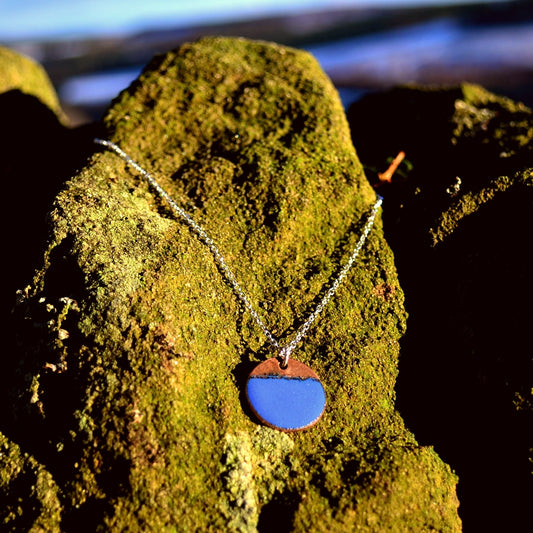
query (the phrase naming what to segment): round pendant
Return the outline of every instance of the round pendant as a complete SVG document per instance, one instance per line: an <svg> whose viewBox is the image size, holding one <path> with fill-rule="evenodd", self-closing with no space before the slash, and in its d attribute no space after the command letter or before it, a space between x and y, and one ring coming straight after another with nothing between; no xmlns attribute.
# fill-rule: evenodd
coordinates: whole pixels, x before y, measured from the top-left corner
<svg viewBox="0 0 533 533"><path fill-rule="evenodd" d="M316 373L306 365L290 358L286 369L281 368L279 360L274 357L261 363L251 372L246 385L246 394L250 407L261 422L276 429L289 432L302 430L308 428L318 422L325 408L326 398L324 389Z"/></svg>

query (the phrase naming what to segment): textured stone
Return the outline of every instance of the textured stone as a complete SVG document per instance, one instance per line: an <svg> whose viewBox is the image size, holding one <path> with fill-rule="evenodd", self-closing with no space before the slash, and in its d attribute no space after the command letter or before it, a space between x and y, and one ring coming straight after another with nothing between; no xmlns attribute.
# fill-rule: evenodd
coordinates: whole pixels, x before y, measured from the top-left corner
<svg viewBox="0 0 533 533"><path fill-rule="evenodd" d="M62 113L57 95L48 76L42 66L35 62L31 59L8 48L0 46L0 93L5 93L9 91L15 91L38 98L44 105L50 109L58 116L62 116Z"/></svg>
<svg viewBox="0 0 533 533"><path fill-rule="evenodd" d="M50 238L42 262L28 288L19 294L14 326L20 340L3 373L2 394L9 395L13 408L3 415L2 427L24 452L36 457L57 488L61 528L67 531L249 531L277 529L281 531L460 531L455 492L456 477L430 447L420 447L394 407L399 341L405 329L405 311L393 259L378 218L354 269L294 356L318 372L326 389L329 404L320 423L307 431L290 435L257 425L246 408L244 388L250 369L270 355L268 344L223 277L205 246L167 209L133 170L114 154L95 147L95 154L58 195L49 217ZM314 306L351 251L375 198L352 146L344 111L334 89L311 55L288 48L243 40L214 38L187 45L154 59L132 86L118 96L105 117L106 135L157 177L162 185L202 224L218 244L242 285L277 337L289 339ZM16 493L22 509L32 502L28 487L16 487L6 480L3 494ZM24 516L28 526L45 519L42 511Z"/></svg>
<svg viewBox="0 0 533 533"><path fill-rule="evenodd" d="M459 475L460 512L466 531L520 531L530 520L530 503L533 498L531 462L533 415L533 362L531 355L529 302L533 301L531 238L533 226L533 113L525 105L493 94L478 86L466 84L452 88L404 87L365 98L349 110L353 140L371 181L384 196L385 234L394 252L409 308L408 334L402 343L398 398L401 412L422 442L432 442ZM401 149L407 156L390 184L378 185L378 175Z"/></svg>
<svg viewBox="0 0 533 533"><path fill-rule="evenodd" d="M6 325L15 301L15 291L29 282L37 265L41 263L46 231L45 218L60 187L83 163L87 157L85 129L69 129L58 102L58 98L43 68L28 58L11 50L0 47L0 112L2 133L0 175L5 201L0 214L0 226L2 230L3 255L7 259L3 266L4 281L0 290L0 324Z"/></svg>

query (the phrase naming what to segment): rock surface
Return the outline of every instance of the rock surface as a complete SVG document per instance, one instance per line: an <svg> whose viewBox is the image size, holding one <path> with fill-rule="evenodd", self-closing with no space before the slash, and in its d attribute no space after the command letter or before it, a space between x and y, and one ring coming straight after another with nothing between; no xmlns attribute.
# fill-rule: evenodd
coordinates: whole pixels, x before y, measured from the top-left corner
<svg viewBox="0 0 533 533"><path fill-rule="evenodd" d="M460 531L454 475L430 447L419 446L394 407L399 344L406 318L392 254L384 239L379 219L348 279L295 355L321 375L329 401L322 421L310 431L289 435L255 424L243 401L244 380L256 363L271 355L264 338L229 286L204 245L174 217L135 172L113 153L99 151L64 187L49 216L50 236L43 260L30 285L20 293L13 320L17 336L1 378L2 401L13 407L0 418L5 452L1 453L0 506L4 528L55 531L357 531ZM212 234L251 298L279 338L289 338L315 305L351 251L375 197L352 146L344 112L332 85L309 54L278 46L235 39L206 39L156 58L133 85L116 99L105 117L106 135L159 178L161 184Z"/></svg>
<svg viewBox="0 0 533 533"><path fill-rule="evenodd" d="M385 235L395 254L409 313L407 335L402 341L398 395L399 409L422 442L431 442L459 475L458 492L464 531L521 531L530 521L530 505L533 498L533 479L531 475L533 411L533 361L530 338L533 256L530 243L533 226L533 114L526 106L490 93L477 86L467 84L449 89L405 87L366 97L348 111L354 143L370 179L385 197L384 219ZM377 172L385 169L387 157L394 157L402 149L407 157L392 182L379 185Z"/></svg>
<svg viewBox="0 0 533 533"><path fill-rule="evenodd" d="M0 47L0 110L2 133L0 175L5 200L0 215L0 223L4 257L10 259L3 264L3 281L0 293L1 309L0 324L5 324L15 300L15 291L28 282L42 259L42 252L46 236L45 218L55 196L63 183L82 165L87 153L86 138L92 128L83 128L72 130L66 127L66 120L60 109L57 96L50 81L41 66L27 58L8 49Z"/></svg>
<svg viewBox="0 0 533 533"><path fill-rule="evenodd" d="M62 113L57 95L49 78L42 66L35 62L31 59L8 48L0 46L0 93L5 93L9 91L18 91L24 94L38 98L44 105L52 110L57 115L61 117Z"/></svg>

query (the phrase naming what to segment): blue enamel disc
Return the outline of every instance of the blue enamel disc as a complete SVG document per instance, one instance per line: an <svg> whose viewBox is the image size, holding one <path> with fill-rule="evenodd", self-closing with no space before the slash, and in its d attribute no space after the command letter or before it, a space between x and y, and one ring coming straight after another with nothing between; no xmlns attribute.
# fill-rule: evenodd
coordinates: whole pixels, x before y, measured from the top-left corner
<svg viewBox="0 0 533 533"><path fill-rule="evenodd" d="M320 418L324 410L326 402L325 391L317 375L308 367L302 363L289 359L287 368L282 369L278 360L273 358L258 365L250 375L246 387L246 393L250 406L260 421L271 427L285 431L296 431L308 428L316 423Z"/></svg>

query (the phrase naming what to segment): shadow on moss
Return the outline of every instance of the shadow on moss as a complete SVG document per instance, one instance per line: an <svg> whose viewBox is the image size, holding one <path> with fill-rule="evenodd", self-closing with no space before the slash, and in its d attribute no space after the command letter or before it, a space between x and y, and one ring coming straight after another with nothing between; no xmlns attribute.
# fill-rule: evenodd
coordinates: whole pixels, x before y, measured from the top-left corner
<svg viewBox="0 0 533 533"><path fill-rule="evenodd" d="M276 493L270 501L262 507L259 517L257 528L258 533L268 533L275 531L278 533L288 533L293 531L293 525L294 515L301 501L301 495L289 491L288 492Z"/></svg>
<svg viewBox="0 0 533 533"><path fill-rule="evenodd" d="M31 321L20 320L28 306L22 305L12 314L19 290L19 300L24 300L24 286L31 279L36 267L41 261L47 235L46 218L56 195L63 185L86 160L93 149L89 142L97 128L90 126L72 130L62 124L58 116L37 97L14 89L0 94L0 112L4 132L0 176L4 189L4 201L1 217L4 265L1 295L1 332L4 339L4 354L0 376L0 402L11 407L0 414L0 432L20 446L60 479L72 466L58 450L50 447L49 434L59 432L65 420L73 417L79 391L76 379L72 380L66 376L75 372L74 367L69 371L60 356L62 345L77 343L72 318L76 315L75 300L80 289L79 279L75 279L79 270L68 264L56 282L64 287L60 294L50 295L47 300L32 299L31 305L34 315ZM29 481L37 467L29 466L14 478L10 491L18 497L25 494L29 501L35 498L35 511L31 513L32 505L28 504L23 514L10 520L11 525L21 530L36 522L36 516L45 514L37 508L43 503L35 493L36 482ZM28 375L42 376L42 381L47 383L48 396L45 401L56 406L55 415L44 420L40 411L40 401L37 379L28 386ZM14 358L19 342L37 338L34 351L23 358ZM22 326L15 337L12 333L15 321ZM6 510L12 508L8 497L1 502ZM55 359L48 359L50 345L54 345ZM65 283L71 288L70 292L65 292Z"/></svg>
<svg viewBox="0 0 533 533"><path fill-rule="evenodd" d="M387 93L373 95L354 105L349 112L354 144L371 180L384 194L384 227L395 256L409 314L407 334L403 340L398 385L398 405L406 421L423 443L431 443L459 475L460 512L465 531L519 530L529 519L533 489L528 460L533 413L530 391L532 379L529 314L524 311L533 297L530 275L533 265L530 248L533 196L531 166L533 121L530 109L470 85L447 89L400 88ZM403 149L409 162L391 184L379 184L376 169L385 170L387 162Z"/></svg>
<svg viewBox="0 0 533 533"><path fill-rule="evenodd" d="M46 216L50 209L52 201L64 182L81 166L93 150L89 143L98 127L90 126L70 130L61 123L55 113L36 97L16 90L11 90L0 94L0 112L4 134L2 146L2 165L0 169L0 178L3 184L5 201L2 209L1 222L3 230L4 254L5 259L2 292L2 316L6 317L14 303L15 291L30 279L41 257L46 237Z"/></svg>

